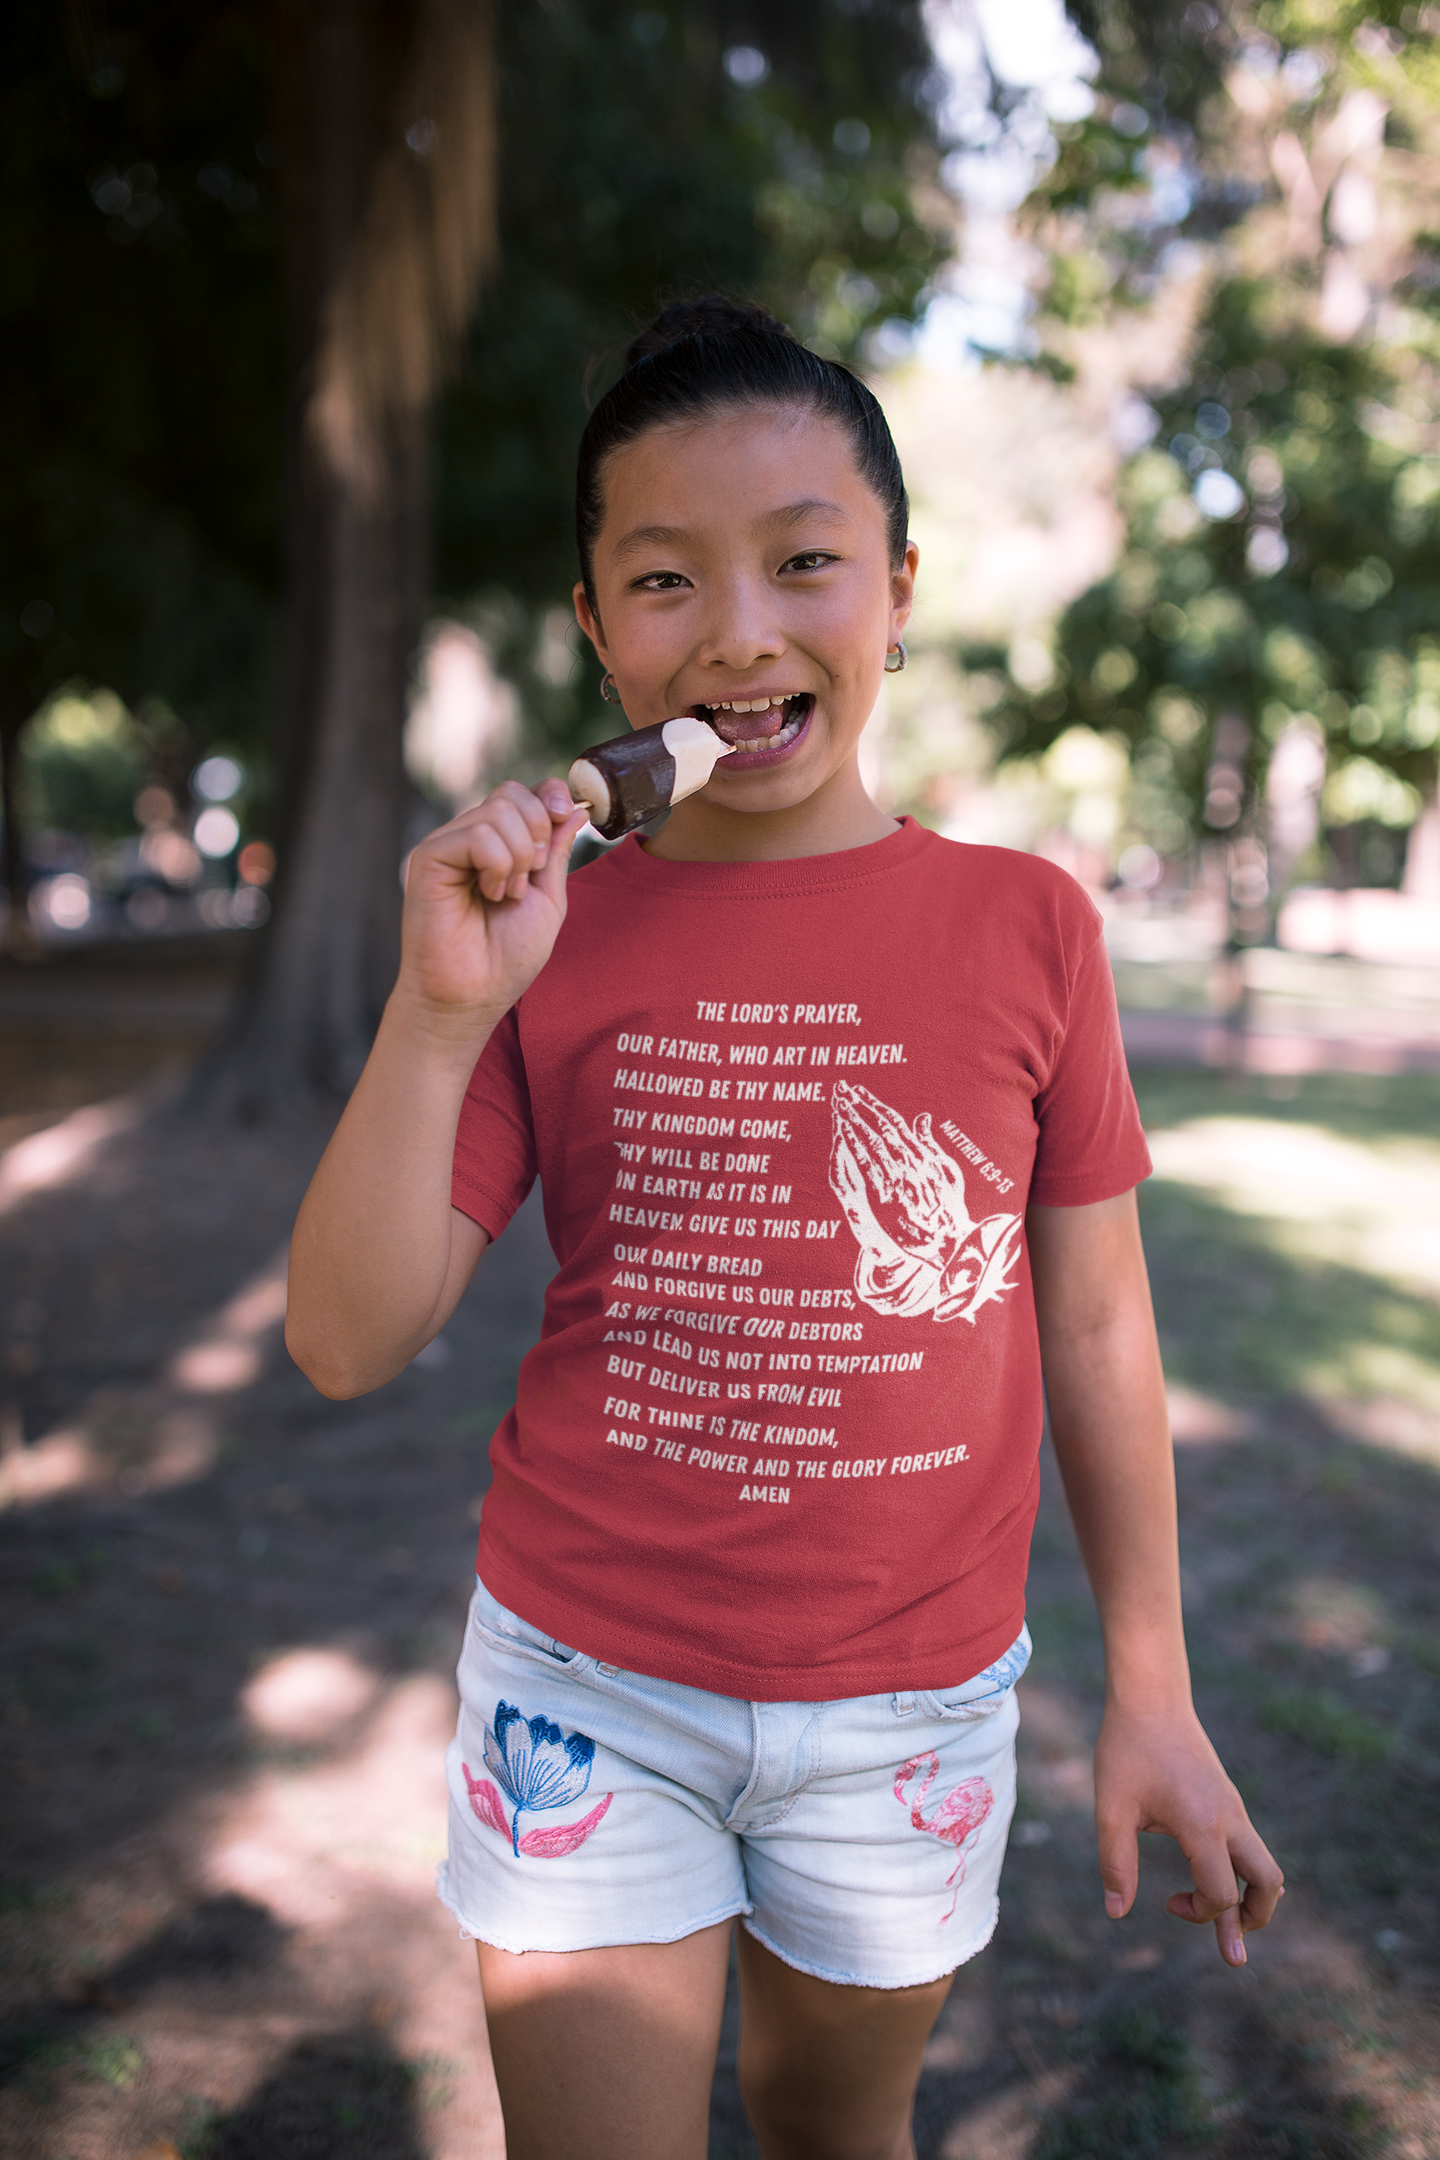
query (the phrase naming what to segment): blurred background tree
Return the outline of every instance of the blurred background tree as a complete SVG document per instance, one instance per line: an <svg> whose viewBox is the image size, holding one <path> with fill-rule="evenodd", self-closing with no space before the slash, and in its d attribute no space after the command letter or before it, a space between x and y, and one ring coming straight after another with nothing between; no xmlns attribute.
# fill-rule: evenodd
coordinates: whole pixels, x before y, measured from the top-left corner
<svg viewBox="0 0 1440 2160"><path fill-rule="evenodd" d="M97 802L77 798L80 742L71 743L65 824L81 836L116 831L115 759L138 762L181 791L195 749L222 739L263 760L282 550L283 343L275 275L277 244L269 123L255 109L263 65L263 24L242 8L151 9L143 36L116 32L101 44L88 17L24 4L9 17L8 63L0 100L0 418L4 431L5 516L0 522L0 710L6 862L12 925L23 919L24 849L19 810L21 730L63 685L102 685L134 710L111 706L98 729ZM61 822L43 770L32 774L35 813Z"/></svg>
<svg viewBox="0 0 1440 2160"><path fill-rule="evenodd" d="M773 300L823 349L856 356L885 321L913 314L949 238L935 198L930 62L918 0L803 0L779 13L734 0L650 8L543 0L490 14L480 0L324 0L303 11L238 4L196 13L156 0L72 8L64 21L26 0L1 101L6 169L0 401L9 453L0 692L11 925L23 922L22 775L35 813L92 839L114 828L116 773L127 761L171 798L177 838L188 825L187 775L207 753L228 752L246 772L240 832L277 841L282 875L248 1003L211 1086L251 1107L353 1080L393 975L407 794L400 748L413 655L435 596L482 624L525 701L533 759L549 762L604 726L591 670L558 628L573 574L569 489L590 361L602 378L660 292L718 284Z"/></svg>
<svg viewBox="0 0 1440 2160"><path fill-rule="evenodd" d="M1275 900L1327 831L1332 877L1393 883L1422 802L1433 801L1440 717L1440 471L1435 454L1440 320L1440 17L1434 9L1343 0L1232 0L1224 7L1075 0L1069 12L1096 49L1093 111L1053 126L1057 152L1020 214L1039 261L1036 363L1105 395L1123 457L1118 487L1125 539L1115 567L1064 610L1050 646L965 646L966 664L991 670L997 686L988 717L1009 757L1033 757L1079 728L1111 741L1131 760L1124 828L1116 839L1180 858L1206 833L1226 837L1239 936L1267 935ZM1015 125L1014 100L996 85L996 126ZM1158 343L1146 327L1168 313L1180 333Z"/></svg>
<svg viewBox="0 0 1440 2160"><path fill-rule="evenodd" d="M487 701L491 761L533 776L611 726L569 610L571 463L587 404L660 294L717 285L768 299L820 348L876 366L912 473L926 572L911 671L890 688L881 785L960 836L1037 845L1059 817L1097 879L1130 847L1159 875L1227 879L1240 937L1266 937L1288 881L1396 882L1419 809L1433 803L1440 693L1433 373L1440 269L1440 26L1431 10L1350 0L1071 0L1068 30L1057 0L802 0L771 18L743 0L534 0L492 16L478 0L318 0L301 12L227 0L201 17L156 0L50 15L23 0L5 88L1 386L10 510L0 542L0 722L12 928L24 925L25 877L79 867L123 886L136 851L170 881L203 875L220 921L240 864L281 866L246 1005L209 1085L252 1107L354 1077L393 973L403 847L488 774L445 769L445 684ZM970 372L926 359L969 277ZM197 765L233 788L199 858ZM999 755L989 829L966 827L963 804ZM1007 265L975 268L987 222L1008 222ZM253 881L233 896L254 921L268 905Z"/></svg>

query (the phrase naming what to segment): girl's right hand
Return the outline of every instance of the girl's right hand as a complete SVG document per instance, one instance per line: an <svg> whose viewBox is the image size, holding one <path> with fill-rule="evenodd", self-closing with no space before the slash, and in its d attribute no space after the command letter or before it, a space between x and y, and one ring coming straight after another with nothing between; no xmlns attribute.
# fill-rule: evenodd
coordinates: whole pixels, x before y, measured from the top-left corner
<svg viewBox="0 0 1440 2160"><path fill-rule="evenodd" d="M496 1024L535 979L551 953L566 911L566 877L571 846L588 818L586 808L574 804L563 781L547 778L534 792L517 782L506 782L480 804L428 835L411 853L406 881L399 990L429 1022L466 1034Z"/></svg>

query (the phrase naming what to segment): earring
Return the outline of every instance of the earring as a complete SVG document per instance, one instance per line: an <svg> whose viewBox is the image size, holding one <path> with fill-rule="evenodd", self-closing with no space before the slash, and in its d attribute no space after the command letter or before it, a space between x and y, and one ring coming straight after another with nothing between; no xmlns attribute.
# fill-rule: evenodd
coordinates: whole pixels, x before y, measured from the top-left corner
<svg viewBox="0 0 1440 2160"><path fill-rule="evenodd" d="M612 673L606 672L602 678L600 693L603 701L619 705L622 702Z"/></svg>
<svg viewBox="0 0 1440 2160"><path fill-rule="evenodd" d="M888 673L897 673L903 670L907 663L906 649L903 641L897 639L895 647L887 651L884 663L884 671Z"/></svg>

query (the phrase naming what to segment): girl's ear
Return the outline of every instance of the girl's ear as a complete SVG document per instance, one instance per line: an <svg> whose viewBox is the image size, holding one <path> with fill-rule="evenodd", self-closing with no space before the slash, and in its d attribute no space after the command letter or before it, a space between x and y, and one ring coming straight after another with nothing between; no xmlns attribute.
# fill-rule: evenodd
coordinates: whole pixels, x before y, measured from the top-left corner
<svg viewBox="0 0 1440 2160"><path fill-rule="evenodd" d="M604 668L608 671L610 667L610 659L604 640L603 628L597 611L592 607L583 582L576 582L572 596L577 619L582 630L591 642Z"/></svg>
<svg viewBox="0 0 1440 2160"><path fill-rule="evenodd" d="M891 576L892 601L890 624L892 637L899 638L902 634L912 611L919 556L918 546L912 540L907 542L903 564Z"/></svg>

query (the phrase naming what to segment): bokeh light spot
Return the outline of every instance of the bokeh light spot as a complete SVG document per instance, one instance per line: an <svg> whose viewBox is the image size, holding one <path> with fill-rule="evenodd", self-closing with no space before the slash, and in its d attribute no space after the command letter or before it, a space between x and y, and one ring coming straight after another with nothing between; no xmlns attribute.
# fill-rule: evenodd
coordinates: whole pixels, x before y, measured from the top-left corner
<svg viewBox="0 0 1440 2160"><path fill-rule="evenodd" d="M240 827L235 815L227 808L216 806L207 809L196 819L193 835L195 846L208 858L219 859L229 855L239 840Z"/></svg>

